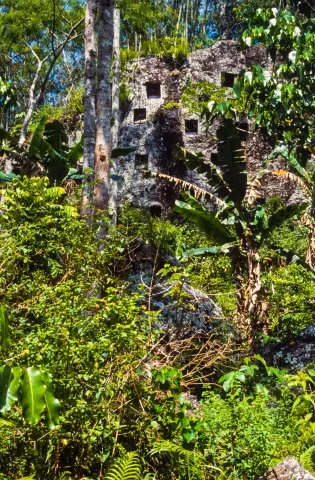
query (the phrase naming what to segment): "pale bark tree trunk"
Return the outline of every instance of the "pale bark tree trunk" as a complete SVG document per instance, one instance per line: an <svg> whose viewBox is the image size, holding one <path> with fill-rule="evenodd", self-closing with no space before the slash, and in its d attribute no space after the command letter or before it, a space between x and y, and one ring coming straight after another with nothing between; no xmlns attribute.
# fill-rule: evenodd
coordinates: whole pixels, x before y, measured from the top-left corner
<svg viewBox="0 0 315 480"><path fill-rule="evenodd" d="M231 33L227 16L228 0L221 0L220 11L220 23L222 34L222 40L226 40L231 38Z"/></svg>
<svg viewBox="0 0 315 480"><path fill-rule="evenodd" d="M120 119L119 98L120 74L120 10L116 8L114 10L114 30L113 53L113 71L112 94L112 117L113 121L112 130L112 147L117 148L118 144L118 140ZM112 223L115 227L117 224L117 213L118 185L116 180L110 180L110 209L112 217ZM112 170L115 176L119 174L119 159L112 161Z"/></svg>
<svg viewBox="0 0 315 480"><path fill-rule="evenodd" d="M96 129L96 108L95 104L96 94L96 27L97 5L97 0L88 0L86 5L85 28L85 76L84 99L84 146L83 169L94 169L95 165L95 151ZM91 212L91 206L93 190L91 183L93 179L93 175L87 174L83 190L81 214L90 216Z"/></svg>
<svg viewBox="0 0 315 480"><path fill-rule="evenodd" d="M100 0L99 7L98 49L97 82L96 121L96 138L95 161L96 184L94 189L95 197L95 207L102 210L107 209L109 200L109 173L111 154L111 99L110 76L111 59L113 48L113 12L114 0Z"/></svg>

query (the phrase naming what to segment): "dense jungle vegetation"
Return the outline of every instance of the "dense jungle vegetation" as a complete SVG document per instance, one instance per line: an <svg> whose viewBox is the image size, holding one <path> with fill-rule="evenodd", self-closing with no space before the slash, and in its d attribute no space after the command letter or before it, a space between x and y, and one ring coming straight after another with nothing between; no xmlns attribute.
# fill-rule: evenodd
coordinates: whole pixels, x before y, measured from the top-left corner
<svg viewBox="0 0 315 480"><path fill-rule="evenodd" d="M290 455L315 475L315 341L314 331L315 281L315 7L311 0L122 0L0 0L0 474L0 479L203 480L253 480ZM178 194L174 207L159 217L129 204L117 205L115 161L134 153L138 145L118 145L119 116L132 94L125 75L127 61L154 54L178 68L197 49L209 47L221 39L237 39L244 50L260 44L268 52L269 68L257 64L241 72L230 89L205 82L188 82L181 94L182 108L199 117L207 128L217 123L218 165L201 153L180 149L177 160L204 176L206 189L151 171L157 181L169 182ZM235 125L238 118L246 118L253 132L261 133L271 147L254 179L247 167L246 148ZM289 181L300 194L297 202L285 203L280 196L262 194L270 179ZM190 292L198 292L212 309L194 329L188 323L203 307ZM153 290L163 286L160 302L153 302ZM178 108L171 101L165 108Z"/></svg>

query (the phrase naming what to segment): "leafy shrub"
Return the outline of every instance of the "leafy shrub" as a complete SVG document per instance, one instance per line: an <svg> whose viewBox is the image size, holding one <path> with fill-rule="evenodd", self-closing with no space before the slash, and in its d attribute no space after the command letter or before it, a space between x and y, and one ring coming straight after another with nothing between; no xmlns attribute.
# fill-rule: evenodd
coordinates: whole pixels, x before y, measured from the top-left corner
<svg viewBox="0 0 315 480"><path fill-rule="evenodd" d="M202 415L203 421L203 430L199 435L198 446L207 458L208 462L218 468L223 474L215 478L220 478L249 480L264 473L272 466L289 454L293 455L297 453L298 432L294 424L287 420L290 415L290 404L286 404L285 398L277 402L261 394L250 396L243 395L241 391L232 392L224 398L216 393L210 391L204 394Z"/></svg>
<svg viewBox="0 0 315 480"><path fill-rule="evenodd" d="M225 87L220 87L217 85L203 80L199 82L189 82L187 86L185 87L181 96L181 101L184 107L187 108L190 113L196 113L201 114L204 109L208 105L209 101L215 101L219 102L228 98L231 102L233 97L229 88Z"/></svg>
<svg viewBox="0 0 315 480"><path fill-rule="evenodd" d="M198 262L195 259L195 268L191 278L191 284L205 293L213 296L212 298L214 302L221 306L225 315L229 317L234 313L236 306L236 288L230 259L225 256L206 258Z"/></svg>
<svg viewBox="0 0 315 480"><path fill-rule="evenodd" d="M299 265L292 264L285 267L273 268L265 275L264 280L268 293L268 300L271 304L271 308L268 312L272 332L280 338L287 338L297 333L304 328L314 323L314 310L315 288L314 275Z"/></svg>

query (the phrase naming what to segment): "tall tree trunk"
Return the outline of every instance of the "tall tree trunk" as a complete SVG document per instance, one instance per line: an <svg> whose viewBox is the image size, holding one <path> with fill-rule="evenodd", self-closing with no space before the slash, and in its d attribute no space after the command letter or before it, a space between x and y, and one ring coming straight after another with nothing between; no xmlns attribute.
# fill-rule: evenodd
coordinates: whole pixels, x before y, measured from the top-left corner
<svg viewBox="0 0 315 480"><path fill-rule="evenodd" d="M111 154L111 99L110 76L111 59L113 48L113 10L114 0L100 0L99 7L98 49L97 81L96 122L96 136L95 165L96 181L94 190L95 196L95 207L102 210L107 209L109 200L109 173Z"/></svg>
<svg viewBox="0 0 315 480"><path fill-rule="evenodd" d="M267 326L264 322L262 305L265 294L262 284L261 273L261 265L258 251L252 239L253 238L247 238L247 249L248 271L248 286L246 298L247 308L246 307L247 313L248 337L252 344L254 340L256 331L261 331L267 334Z"/></svg>
<svg viewBox="0 0 315 480"><path fill-rule="evenodd" d="M95 151L96 129L96 109L95 105L96 91L96 27L97 5L97 0L88 0L86 5L85 28L85 79L84 102L84 146L83 169L95 169ZM87 175L83 190L83 194L81 212L84 215L91 215L91 209L92 195L93 191L90 185L92 180L92 175Z"/></svg>
<svg viewBox="0 0 315 480"><path fill-rule="evenodd" d="M264 304L265 292L262 284L261 275L261 266L259 254L252 238L246 238L243 243L242 250L246 250L246 258L239 249L232 257L232 264L236 278L237 298L237 302L236 321L239 328L244 339L253 345L256 331L267 333L267 325L264 316L265 311Z"/></svg>
<svg viewBox="0 0 315 480"><path fill-rule="evenodd" d="M315 270L315 191L313 194L310 216L305 215L303 219L303 223L308 227L309 231L309 241L307 253L306 258L306 262L311 268ZM314 191L314 186L313 189Z"/></svg>
<svg viewBox="0 0 315 480"><path fill-rule="evenodd" d="M221 0L220 11L220 27L222 34L221 36L223 40L226 40L231 38L231 33L227 14L228 4L228 0Z"/></svg>
<svg viewBox="0 0 315 480"><path fill-rule="evenodd" d="M119 98L120 76L120 10L116 8L114 10L114 31L113 54L113 70L112 93L112 116L113 120L112 131L112 147L115 148L118 146L118 142L120 119ZM117 180L110 180L110 208L112 216L112 224L116 226L117 224L117 210L118 188ZM119 159L112 161L112 170L115 176L119 174Z"/></svg>

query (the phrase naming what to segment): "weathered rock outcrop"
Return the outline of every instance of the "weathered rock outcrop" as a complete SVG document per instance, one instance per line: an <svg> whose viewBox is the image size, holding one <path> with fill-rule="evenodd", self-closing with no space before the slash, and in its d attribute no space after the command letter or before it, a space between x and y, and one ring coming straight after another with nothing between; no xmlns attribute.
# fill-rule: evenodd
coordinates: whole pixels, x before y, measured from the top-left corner
<svg viewBox="0 0 315 480"><path fill-rule="evenodd" d="M261 349L260 352L267 362L268 364L272 364L281 367L285 367L289 369L289 371L294 372L303 369L309 364L315 361L315 326L310 326L303 330L291 340L287 342L278 342L272 343Z"/></svg>
<svg viewBox="0 0 315 480"><path fill-rule="evenodd" d="M144 170L155 171L177 177L207 188L203 177L187 170L183 162L179 161L176 154L180 146L194 152L203 152L206 157L216 163L217 142L216 133L219 124L217 120L207 132L204 124L197 115L191 114L181 105L181 94L186 85L192 82L206 81L221 87L232 88L236 76L243 70L257 63L269 69L269 61L264 47L256 46L249 49L242 50L239 42L232 40L222 40L217 42L210 48L198 50L192 53L184 64L179 66L154 57L141 58L129 63L125 73L127 84L131 93L129 100L121 116L120 137L120 145L125 146L133 145L138 147L137 152L120 161L122 180L119 185L119 203L131 202L134 206L145 207L156 215L160 215L174 205L174 199L179 197L179 191L166 181L153 178L146 178L143 174ZM269 140L261 131L255 131L252 123L240 118L236 123L237 127L242 129L244 136L243 140L249 172L252 177L261 168L263 161L272 150ZM286 203L291 203L294 195L294 201L299 202L303 197L292 182L283 178L269 176L266 180L264 190L266 195L280 195ZM284 166L277 163L276 169Z"/></svg>
<svg viewBox="0 0 315 480"><path fill-rule="evenodd" d="M157 257L154 249L148 245L142 244L139 248L133 262L133 271L129 277L132 290L137 290L143 288L145 295L145 303L147 309L158 313L157 322L157 326L163 331L168 333L170 340L175 338L180 339L187 338L193 335L198 331L207 332L211 331L216 323L223 317L222 310L205 294L199 290L194 288L186 281L179 287L178 294L170 295L175 283L171 283L168 276L162 278L158 273L159 269L163 267L165 263L174 265L178 265L176 259L168 255L161 254Z"/></svg>
<svg viewBox="0 0 315 480"><path fill-rule="evenodd" d="M256 480L315 480L315 476L314 476L309 472L302 467L294 458L288 457L280 463L274 467L270 469L267 473L258 479Z"/></svg>

